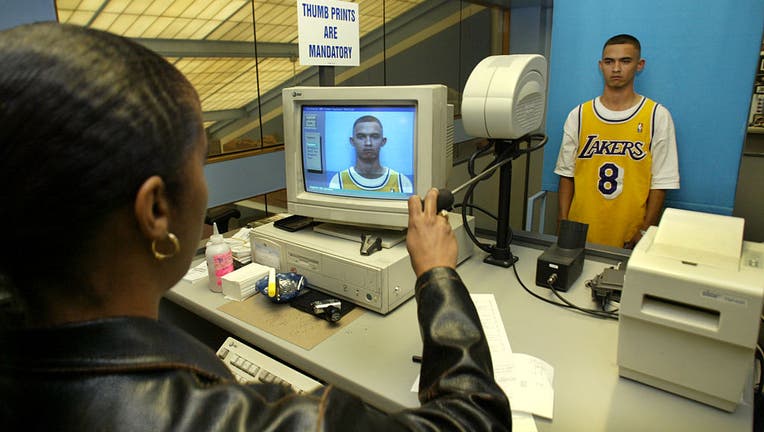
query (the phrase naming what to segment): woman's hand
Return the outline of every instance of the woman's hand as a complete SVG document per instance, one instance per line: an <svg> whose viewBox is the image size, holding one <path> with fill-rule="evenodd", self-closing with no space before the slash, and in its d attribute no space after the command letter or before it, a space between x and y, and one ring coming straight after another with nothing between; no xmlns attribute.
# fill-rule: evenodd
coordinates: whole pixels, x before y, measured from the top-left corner
<svg viewBox="0 0 764 432"><path fill-rule="evenodd" d="M411 196L408 201L409 219L406 243L413 269L417 277L428 270L437 267L448 267L455 268L458 251L457 242L450 225L447 213L437 214L436 210L438 189L432 188L425 196L424 205L418 196Z"/></svg>

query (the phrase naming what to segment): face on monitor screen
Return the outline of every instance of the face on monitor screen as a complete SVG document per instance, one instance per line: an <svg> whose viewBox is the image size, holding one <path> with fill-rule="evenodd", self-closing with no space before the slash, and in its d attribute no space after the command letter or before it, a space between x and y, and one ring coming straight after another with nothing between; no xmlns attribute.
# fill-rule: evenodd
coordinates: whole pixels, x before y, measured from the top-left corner
<svg viewBox="0 0 764 432"><path fill-rule="evenodd" d="M306 191L310 192L342 196L393 199L407 199L414 191L414 146L416 107L412 106L303 106L301 119L302 165Z"/></svg>

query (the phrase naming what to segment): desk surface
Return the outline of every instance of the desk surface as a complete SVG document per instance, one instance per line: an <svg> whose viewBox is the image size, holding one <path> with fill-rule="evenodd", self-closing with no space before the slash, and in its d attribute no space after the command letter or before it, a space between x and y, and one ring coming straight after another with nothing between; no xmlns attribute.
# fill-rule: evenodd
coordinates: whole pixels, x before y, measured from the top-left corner
<svg viewBox="0 0 764 432"><path fill-rule="evenodd" d="M539 431L634 431L657 430L685 431L750 431L752 427L752 390L746 391L743 402L733 414L619 377L616 358L618 329L617 321L592 318L544 303L525 292L511 270L482 263L484 254L476 249L475 255L457 268L471 293L492 293L496 298L513 352L529 354L542 359L554 367L554 417L552 421L535 418ZM418 406L417 395L410 391L420 367L411 361L411 356L421 352L421 343L416 316L416 305L413 298L386 316L368 311L344 329L309 351L278 338L216 309L227 301L220 294L209 291L204 284L191 285L181 282L166 295L168 299L228 331L252 345L319 378L357 394L371 404L386 411ZM524 284L536 293L551 299L553 294L534 285L536 259L542 250L514 245L511 250L518 256L517 270ZM581 306L594 307L584 283L608 265L587 259L581 276L565 297Z"/></svg>

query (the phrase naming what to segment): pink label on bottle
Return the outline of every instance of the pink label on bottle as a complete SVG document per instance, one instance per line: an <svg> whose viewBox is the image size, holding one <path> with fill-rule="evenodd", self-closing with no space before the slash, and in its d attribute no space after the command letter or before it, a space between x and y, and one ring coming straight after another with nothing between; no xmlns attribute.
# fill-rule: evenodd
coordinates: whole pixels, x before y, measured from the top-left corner
<svg viewBox="0 0 764 432"><path fill-rule="evenodd" d="M233 260L231 251L226 253L215 255L213 257L214 268L216 277L216 284L220 287L222 284L221 277L233 271Z"/></svg>

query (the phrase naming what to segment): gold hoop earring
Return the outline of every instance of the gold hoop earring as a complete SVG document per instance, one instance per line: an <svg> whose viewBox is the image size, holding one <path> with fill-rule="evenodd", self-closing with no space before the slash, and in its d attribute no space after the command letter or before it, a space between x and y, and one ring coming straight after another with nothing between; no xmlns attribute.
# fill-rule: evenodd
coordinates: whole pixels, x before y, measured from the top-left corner
<svg viewBox="0 0 764 432"><path fill-rule="evenodd" d="M168 233L167 237L173 245L174 249L171 253L167 254L163 254L157 250L157 241L153 239L151 247L154 256L157 260L161 261L172 257L178 253L180 249L180 244L177 236L172 233Z"/></svg>

